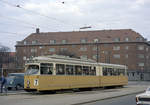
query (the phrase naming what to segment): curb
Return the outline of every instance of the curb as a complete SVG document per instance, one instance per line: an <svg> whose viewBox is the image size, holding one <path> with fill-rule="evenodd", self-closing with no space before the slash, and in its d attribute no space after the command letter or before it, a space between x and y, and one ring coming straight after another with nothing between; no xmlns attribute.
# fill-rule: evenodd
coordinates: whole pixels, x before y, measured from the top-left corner
<svg viewBox="0 0 150 105"><path fill-rule="evenodd" d="M0 93L0 96L4 96L13 95L25 94L29 94L25 92L21 92L19 93Z"/></svg>
<svg viewBox="0 0 150 105"><path fill-rule="evenodd" d="M119 97L121 97L129 95L136 94L144 92L145 91L140 91L138 92L130 93L116 96L104 98L93 100L79 103L71 104L72 105L79 105L91 103L98 101L104 100L111 99Z"/></svg>

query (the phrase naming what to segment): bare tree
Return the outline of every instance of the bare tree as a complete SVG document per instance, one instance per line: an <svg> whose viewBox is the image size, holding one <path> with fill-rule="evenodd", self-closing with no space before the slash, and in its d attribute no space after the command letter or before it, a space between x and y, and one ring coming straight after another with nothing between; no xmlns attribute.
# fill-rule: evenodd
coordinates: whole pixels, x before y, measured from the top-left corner
<svg viewBox="0 0 150 105"><path fill-rule="evenodd" d="M10 52L11 51L9 47L1 45L0 46L0 52Z"/></svg>
<svg viewBox="0 0 150 105"><path fill-rule="evenodd" d="M0 68L1 68L3 63L9 63L9 59L10 59L8 51L9 53L11 51L9 47L2 45L0 45Z"/></svg>

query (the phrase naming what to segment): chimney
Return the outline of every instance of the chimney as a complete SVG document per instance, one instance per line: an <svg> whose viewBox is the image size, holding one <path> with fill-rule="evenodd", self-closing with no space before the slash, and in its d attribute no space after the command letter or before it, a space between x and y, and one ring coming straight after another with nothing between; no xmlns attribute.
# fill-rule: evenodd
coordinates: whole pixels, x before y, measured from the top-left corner
<svg viewBox="0 0 150 105"><path fill-rule="evenodd" d="M36 33L39 34L40 33L40 29L38 28L36 28Z"/></svg>

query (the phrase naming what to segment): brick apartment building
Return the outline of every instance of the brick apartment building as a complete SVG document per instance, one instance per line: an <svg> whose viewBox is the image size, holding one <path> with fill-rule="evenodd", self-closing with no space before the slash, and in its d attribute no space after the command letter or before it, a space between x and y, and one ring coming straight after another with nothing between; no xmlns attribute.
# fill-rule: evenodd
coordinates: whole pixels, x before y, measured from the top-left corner
<svg viewBox="0 0 150 105"><path fill-rule="evenodd" d="M83 31L63 32L49 32L45 33L39 32L39 28L38 30L37 28L36 33L33 33L21 41L18 41L16 47L16 54L18 63L17 64L18 67L23 67L24 64L27 59L31 57L44 55L61 54L67 54L72 56L91 59L104 63L122 64L128 66L129 74L127 75L131 76L131 79L137 80L137 79L148 80L147 77L150 77L149 70L150 72L150 45L148 41L142 36L138 33L130 29L107 30ZM134 78L132 77L136 76L136 79ZM145 75L144 77L142 76Z"/></svg>

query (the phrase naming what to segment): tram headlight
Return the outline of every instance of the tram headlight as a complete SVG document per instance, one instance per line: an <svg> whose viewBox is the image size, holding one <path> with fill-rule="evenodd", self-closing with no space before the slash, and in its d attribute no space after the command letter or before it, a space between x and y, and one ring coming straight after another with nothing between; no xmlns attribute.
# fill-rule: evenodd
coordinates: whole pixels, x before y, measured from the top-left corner
<svg viewBox="0 0 150 105"><path fill-rule="evenodd" d="M29 79L28 81L27 79L27 85L31 84L30 83Z"/></svg>

